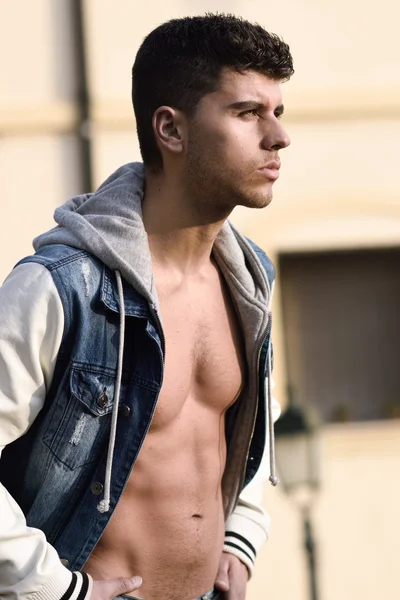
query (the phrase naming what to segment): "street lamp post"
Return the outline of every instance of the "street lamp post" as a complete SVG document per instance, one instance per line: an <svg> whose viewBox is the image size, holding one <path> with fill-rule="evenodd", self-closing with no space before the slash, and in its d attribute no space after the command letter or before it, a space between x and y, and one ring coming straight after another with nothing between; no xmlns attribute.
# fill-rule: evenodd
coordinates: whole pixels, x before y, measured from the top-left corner
<svg viewBox="0 0 400 600"><path fill-rule="evenodd" d="M309 576L310 592L311 600L318 600L316 577L315 545L315 542L312 528L312 524L309 507L304 507L303 512L304 541L304 545L307 553Z"/></svg>
<svg viewBox="0 0 400 600"><path fill-rule="evenodd" d="M306 551L310 585L310 600L318 600L316 576L316 562L315 543L313 533L311 515L311 507L316 493L320 485L320 443L319 428L320 422L316 412L307 407L303 407L299 405L291 404L275 425L276 447L276 457L279 474L283 488L300 506L302 514L304 535L304 546Z"/></svg>

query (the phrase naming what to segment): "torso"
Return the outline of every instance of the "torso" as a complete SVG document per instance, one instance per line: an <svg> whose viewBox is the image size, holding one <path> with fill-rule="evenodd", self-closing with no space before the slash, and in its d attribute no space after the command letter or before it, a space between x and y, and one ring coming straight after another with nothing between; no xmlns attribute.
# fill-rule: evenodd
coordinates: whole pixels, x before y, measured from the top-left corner
<svg viewBox="0 0 400 600"><path fill-rule="evenodd" d="M213 587L222 550L224 535L224 519L221 491L221 482L226 460L225 412L238 396L243 382L244 365L239 330L234 311L216 267L211 264L205 276L199 276L174 289L162 273L156 278L166 342L166 353L164 378L154 417L129 481L108 525L84 569L96 579L141 575L144 584L135 594L150 600L191 600Z"/></svg>

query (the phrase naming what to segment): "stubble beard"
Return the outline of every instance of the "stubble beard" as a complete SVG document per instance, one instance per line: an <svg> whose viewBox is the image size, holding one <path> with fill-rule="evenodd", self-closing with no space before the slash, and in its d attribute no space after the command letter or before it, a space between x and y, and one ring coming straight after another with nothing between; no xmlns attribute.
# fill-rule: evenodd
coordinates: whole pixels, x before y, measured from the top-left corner
<svg viewBox="0 0 400 600"><path fill-rule="evenodd" d="M186 186L192 197L197 198L198 208L204 212L214 213L217 219L219 214L229 215L236 206L243 206L249 208L264 208L271 202L273 195L272 185L267 192L259 191L251 184L251 175L255 172L256 167L241 174L237 170L227 168L222 157L215 156L211 158L205 157L205 153L194 147L189 147L187 156L186 181Z"/></svg>

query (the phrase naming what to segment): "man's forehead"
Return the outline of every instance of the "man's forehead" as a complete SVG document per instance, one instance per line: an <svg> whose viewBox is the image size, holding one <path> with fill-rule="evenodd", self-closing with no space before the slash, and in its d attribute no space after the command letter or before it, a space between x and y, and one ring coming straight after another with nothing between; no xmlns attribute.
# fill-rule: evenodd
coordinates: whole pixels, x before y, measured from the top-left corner
<svg viewBox="0 0 400 600"><path fill-rule="evenodd" d="M236 72L228 69L224 69L221 74L218 86L216 91L217 95L224 99L229 104L239 101L245 101L252 100L264 104L281 104L282 97L281 86L279 81L272 79L265 75L254 71Z"/></svg>

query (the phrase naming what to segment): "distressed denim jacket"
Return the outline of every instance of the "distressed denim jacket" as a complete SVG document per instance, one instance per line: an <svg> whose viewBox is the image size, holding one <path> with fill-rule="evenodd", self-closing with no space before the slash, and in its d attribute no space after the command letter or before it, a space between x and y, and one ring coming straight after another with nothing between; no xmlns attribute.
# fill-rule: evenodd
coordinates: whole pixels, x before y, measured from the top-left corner
<svg viewBox="0 0 400 600"><path fill-rule="evenodd" d="M50 387L47 391L43 407L27 432L5 448L0 463L0 480L24 513L28 526L43 530L48 541L71 571L80 571L102 534L124 489L150 425L162 384L164 360L164 349L162 329L155 307L123 278L123 299L125 314L122 374L110 491L110 510L99 510L105 479L107 454L116 384L121 332L120 313L121 297L118 292L115 272L89 252L63 244L44 245L35 255L22 260L20 264L37 263L45 267L50 274L62 303L64 318L64 330ZM252 507L247 498L244 510L235 517L242 490L247 488L259 469L265 448L268 422L265 382L270 354L270 318L254 352L244 392L226 414L227 459L222 488L227 528L224 549L239 556L251 570L258 542L247 538L245 522ZM248 250L261 267L268 286L273 285L274 267L261 249L243 238ZM262 515L262 508L257 506L253 511ZM227 281L233 298L236 292ZM216 256L221 270L225 268ZM242 329L246 325L241 317Z"/></svg>
<svg viewBox="0 0 400 600"><path fill-rule="evenodd" d="M105 465L118 359L119 307L114 274L97 259L85 252L61 245L45 246L37 255L24 260L38 262L49 269L62 301L65 315L65 329L53 379L44 407L26 435L6 448L1 461L2 481L26 515L28 525L41 529L63 559L67 559L71 570L81 569L105 528L112 512L101 514L97 509L105 474ZM148 303L130 286L124 285L126 323L124 359L110 506L115 507L133 467L150 424L162 383L163 369L162 341ZM244 486L252 479L260 464L265 442L265 412L264 385L259 385L260 395L254 433L244 479ZM260 356L259 375L264 380L269 341L269 335L264 342ZM228 413L226 424L228 447L235 442L229 439L229 432L234 430L235 409ZM82 287L81 276L82 262L86 265L86 287Z"/></svg>

